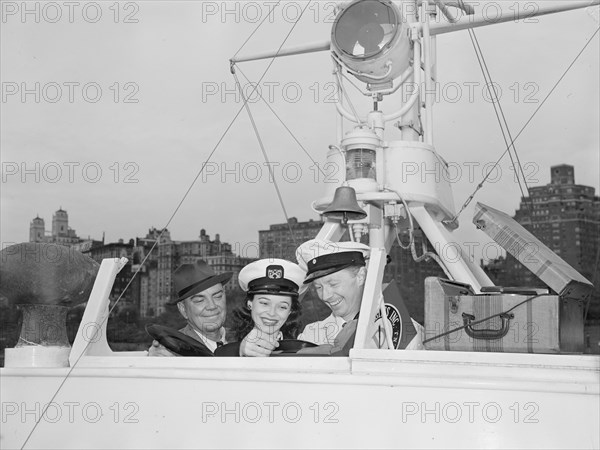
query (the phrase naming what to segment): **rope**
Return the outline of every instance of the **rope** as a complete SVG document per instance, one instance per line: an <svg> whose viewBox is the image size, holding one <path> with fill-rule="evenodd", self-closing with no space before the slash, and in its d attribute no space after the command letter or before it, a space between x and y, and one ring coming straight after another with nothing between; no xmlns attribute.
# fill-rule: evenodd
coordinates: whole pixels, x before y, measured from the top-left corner
<svg viewBox="0 0 600 450"><path fill-rule="evenodd" d="M433 340L438 339L445 336L461 330L470 326L473 326L508 313L513 310L519 306L536 298L538 298L546 294L538 294L527 299L519 303L506 311L499 313L493 315L476 321L470 322L470 323L443 333L428 339L423 340L423 344L424 344Z"/></svg>
<svg viewBox="0 0 600 450"><path fill-rule="evenodd" d="M281 0L278 0L271 10L271 13L267 14L261 21L254 30L246 39L240 47L235 53L233 57L234 59L247 43L254 35L267 18L274 12L275 8L276 7L280 4Z"/></svg>
<svg viewBox="0 0 600 450"><path fill-rule="evenodd" d="M235 82L239 89L240 94L244 100L244 104L252 125L265 161L269 170L270 178L273 182L281 208L282 208L294 246L297 247L297 243L294 235L286 208L270 162L261 137L246 98L244 96L242 87L235 72L233 74Z"/></svg>
<svg viewBox="0 0 600 450"><path fill-rule="evenodd" d="M499 123L505 144L509 149L512 146L518 164L516 164L510 151L508 152L517 177L519 188L523 198L526 198L517 169L521 172L527 193L527 197L530 198L529 189L524 172L521 166L516 147L502 107L490 73L478 40L474 30L468 29L469 33L479 64L488 87L488 91L493 94L492 102L497 119ZM531 217L533 215L531 200L527 203ZM503 118L501 123L498 111ZM509 144L506 133L512 142Z"/></svg>
<svg viewBox="0 0 600 450"><path fill-rule="evenodd" d="M510 144L514 144L536 115L546 102L550 96L555 90L563 79L591 42L596 35L600 30L600 26L589 39L583 47L556 82L548 93L515 137ZM473 193L469 196L457 214L451 219L443 222L447 224L456 222L459 216L470 203L476 194L483 186L486 181L507 152L509 151L510 147L507 147L491 169L487 173L481 182L477 186Z"/></svg>
<svg viewBox="0 0 600 450"><path fill-rule="evenodd" d="M140 265L139 269L134 274L110 309L108 314L100 324L101 327L107 321L110 314L115 308L124 294L127 290L160 240L160 239L172 221L210 160L233 125L241 112L245 108L247 99L241 107L240 107L235 115L228 125L199 171L175 209L159 235L156 241ZM92 340L89 340L80 355L71 367L45 407L22 445L21 449L23 449L37 428L42 419L45 415L47 410L63 387L69 377L90 344ZM279 52L302 16L310 3L309 1L287 35L278 49L277 54ZM264 77L273 63L275 58L273 58L270 62L260 78L259 83Z"/></svg>
<svg viewBox="0 0 600 450"><path fill-rule="evenodd" d="M244 99L242 108L245 108L248 114L266 162L268 166L270 175L277 193L278 198L284 214L293 243L296 247L296 242L295 238L281 194L274 175L273 170L268 160L268 156L265 149L252 114L248 105L248 101L245 97L235 70L235 65L232 61L231 66L231 71L243 99ZM294 23L277 50L276 54L271 60L259 80L254 86L252 91L248 97L250 98L254 93L269 69L272 65L277 57L283 46L303 16L311 1L309 0L296 21Z"/></svg>
<svg viewBox="0 0 600 450"><path fill-rule="evenodd" d="M316 161L310 154L290 129L264 98L259 90L257 93L261 99L279 121L281 124L299 146L309 158L315 166L321 173L324 177L328 176L326 174ZM249 79L239 67L235 70L237 70L242 74L248 83L252 83Z"/></svg>

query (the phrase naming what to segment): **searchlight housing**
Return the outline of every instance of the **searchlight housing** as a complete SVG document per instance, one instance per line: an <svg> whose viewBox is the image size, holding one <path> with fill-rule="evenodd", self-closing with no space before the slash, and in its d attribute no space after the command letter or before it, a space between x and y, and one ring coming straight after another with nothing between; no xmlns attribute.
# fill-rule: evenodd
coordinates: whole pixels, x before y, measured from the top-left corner
<svg viewBox="0 0 600 450"><path fill-rule="evenodd" d="M342 9L336 18L332 28L331 49L336 60L345 66L350 73L360 80L372 86L385 85L389 86L393 80L401 75L409 66L411 54L411 47L408 34L409 28L404 20L398 7L388 0L355 0Z"/></svg>

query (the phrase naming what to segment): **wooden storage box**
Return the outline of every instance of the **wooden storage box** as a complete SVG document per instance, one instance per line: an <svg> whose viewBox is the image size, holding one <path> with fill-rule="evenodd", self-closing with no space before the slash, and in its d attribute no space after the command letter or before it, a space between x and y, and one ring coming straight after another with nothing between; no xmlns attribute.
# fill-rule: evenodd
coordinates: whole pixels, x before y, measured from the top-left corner
<svg viewBox="0 0 600 450"><path fill-rule="evenodd" d="M429 276L425 283L425 348L431 350L539 353L581 353L584 349L583 316L584 301L580 300L533 292L513 293L473 294L469 286Z"/></svg>

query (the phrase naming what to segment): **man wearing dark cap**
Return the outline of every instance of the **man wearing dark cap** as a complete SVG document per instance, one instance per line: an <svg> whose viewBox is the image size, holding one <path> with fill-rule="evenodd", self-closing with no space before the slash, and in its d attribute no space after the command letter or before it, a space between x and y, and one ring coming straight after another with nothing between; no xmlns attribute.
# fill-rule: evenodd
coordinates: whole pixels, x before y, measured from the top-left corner
<svg viewBox="0 0 600 450"><path fill-rule="evenodd" d="M193 264L184 264L177 268L173 274L173 281L176 293L176 297L167 304L176 305L180 313L187 321L187 325L178 331L202 343L212 352L220 345L226 343L226 331L224 327L226 316L226 296L223 284L230 280L232 276L231 272L216 274L205 262L200 260ZM174 356L174 354L162 346L155 340L149 350L149 356Z"/></svg>
<svg viewBox="0 0 600 450"><path fill-rule="evenodd" d="M332 314L323 320L308 324L297 339L313 342L319 345L333 345L334 353L343 349L347 351L353 340L350 329L355 329L360 310L366 277L366 261L369 257L370 248L364 244L353 242L334 242L316 239L304 243L297 249L296 254L299 265L308 272L304 283L313 283L318 297L331 309ZM422 349L422 326L411 319L417 334L405 349Z"/></svg>
<svg viewBox="0 0 600 450"><path fill-rule="evenodd" d="M352 242L333 242L315 239L304 243L297 249L296 255L299 265L307 269L307 275L304 284L313 283L318 297L331 309L332 314L323 320L308 324L298 338L321 345L326 344L334 344L335 339L346 323L353 321L359 314L366 275L366 260L370 252L370 248L364 244Z"/></svg>

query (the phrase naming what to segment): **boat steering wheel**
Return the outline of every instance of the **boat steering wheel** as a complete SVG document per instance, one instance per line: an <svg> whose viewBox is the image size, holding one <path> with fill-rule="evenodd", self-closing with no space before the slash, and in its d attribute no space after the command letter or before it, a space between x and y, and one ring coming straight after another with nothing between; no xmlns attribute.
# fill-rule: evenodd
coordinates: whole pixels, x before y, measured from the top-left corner
<svg viewBox="0 0 600 450"><path fill-rule="evenodd" d="M306 348L316 347L318 345L311 342L301 340L293 339L286 339L279 341L279 348L275 349L271 356L287 356L294 355L300 350Z"/></svg>
<svg viewBox="0 0 600 450"><path fill-rule="evenodd" d="M203 343L172 328L157 324L148 324L145 328L148 334L168 350L179 355L188 357L193 356L214 356L213 353Z"/></svg>
<svg viewBox="0 0 600 450"><path fill-rule="evenodd" d="M316 344L306 341L291 339L285 339L280 341L279 342L279 347L272 352L270 356L292 356L296 354L296 352L304 348L316 347ZM215 352L215 356L239 356L240 346L241 342L233 342L217 348Z"/></svg>

